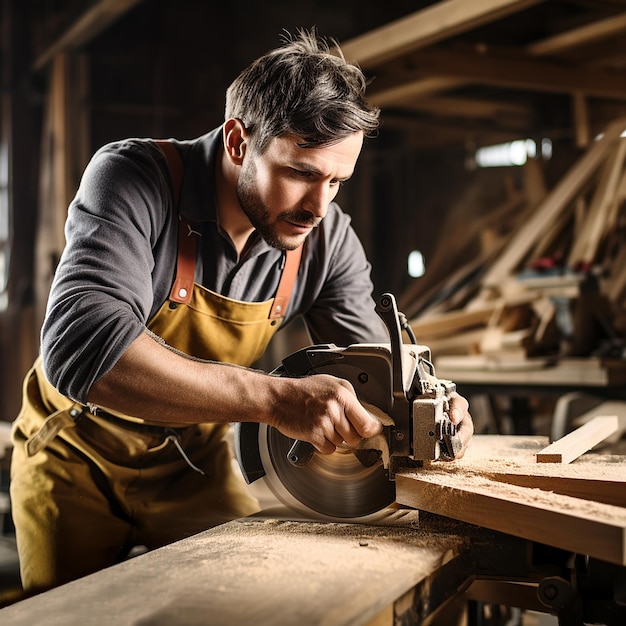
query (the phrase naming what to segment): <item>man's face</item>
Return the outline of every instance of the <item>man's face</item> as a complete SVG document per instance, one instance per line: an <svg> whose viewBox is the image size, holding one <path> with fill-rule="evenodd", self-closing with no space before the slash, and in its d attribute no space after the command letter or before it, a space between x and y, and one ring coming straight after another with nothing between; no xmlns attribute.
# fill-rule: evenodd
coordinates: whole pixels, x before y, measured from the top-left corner
<svg viewBox="0 0 626 626"><path fill-rule="evenodd" d="M265 152L260 155L253 151L248 152L242 163L237 185L237 192L240 204L251 223L271 246L282 249L294 249L301 245L312 229L316 227L326 215L328 206L338 192L340 185L352 175L363 143L363 133L357 132L335 144L319 148L302 148L298 146L299 137L287 136L272 139Z"/></svg>

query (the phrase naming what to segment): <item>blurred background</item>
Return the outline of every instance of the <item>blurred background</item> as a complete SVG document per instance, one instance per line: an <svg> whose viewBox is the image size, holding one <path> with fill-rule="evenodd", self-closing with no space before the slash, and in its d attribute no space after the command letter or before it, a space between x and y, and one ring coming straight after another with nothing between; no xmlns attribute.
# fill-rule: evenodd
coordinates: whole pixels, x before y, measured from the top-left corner
<svg viewBox="0 0 626 626"><path fill-rule="evenodd" d="M63 245L63 221L87 161L97 148L110 141L131 136L191 138L222 123L225 90L240 70L256 57L279 44L284 33L314 27L324 36L339 41L347 58L361 66L370 80L370 99L383 110L379 137L367 141L354 178L340 191L339 202L350 213L372 263L375 293L394 292L407 316L416 322L436 314L479 308L488 299L492 336L494 291L507 323L498 327L500 334L537 327L537 309L511 312L511 299L497 285L529 268L579 272L574 281L574 302L581 282L599 266L607 277L621 243L624 184L609 186L611 212L595 219L604 223L603 238L597 237L591 258L571 257L574 233L588 233L591 225L580 217L594 202L595 187L607 187L598 164L608 162L619 182L624 158L601 155L572 175L569 170L592 149L608 126L626 115L626 8L621 0L386 1L210 2L203 0L1 0L0 255L0 421L11 422L19 409L22 377L35 358L48 289ZM441 353L475 354L486 341L483 325L480 340L458 339L468 326L465 314L462 326L417 327L420 339ZM614 289L602 336L614 343L621 335L622 300L619 285ZM527 355L562 349L569 337L562 327L525 347ZM556 190L559 205L533 229L517 234ZM508 246L514 247L514 260L484 284L481 280ZM597 331L579 351L585 356L597 349ZM286 331L272 361L293 345ZM306 342L295 325L291 330L296 342Z"/></svg>

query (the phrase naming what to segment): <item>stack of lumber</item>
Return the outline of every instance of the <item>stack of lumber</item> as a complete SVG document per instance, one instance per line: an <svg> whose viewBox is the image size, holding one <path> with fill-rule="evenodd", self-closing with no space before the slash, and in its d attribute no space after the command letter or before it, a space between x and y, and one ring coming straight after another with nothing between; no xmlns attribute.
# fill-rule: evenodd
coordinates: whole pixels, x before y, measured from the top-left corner
<svg viewBox="0 0 626 626"><path fill-rule="evenodd" d="M611 123L549 193L533 195L511 193L508 201L489 216L478 219L474 225L464 222L461 226L472 235L479 231L487 244L474 260L460 259L457 269L417 298L408 293L400 298L400 305L407 315L419 343L429 345L434 355L481 355L501 363L514 362L541 355L585 356L623 356L623 339L626 335L626 274L623 269L626 258L626 246L622 245L626 235L626 118ZM504 220L511 226L510 232L489 237ZM452 255L450 243L458 241L447 232L445 250Z"/></svg>

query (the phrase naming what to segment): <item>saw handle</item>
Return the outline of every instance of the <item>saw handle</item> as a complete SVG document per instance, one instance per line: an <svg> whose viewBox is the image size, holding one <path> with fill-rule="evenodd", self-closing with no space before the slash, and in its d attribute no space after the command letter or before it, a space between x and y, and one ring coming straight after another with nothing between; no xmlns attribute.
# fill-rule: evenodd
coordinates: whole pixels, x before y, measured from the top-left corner
<svg viewBox="0 0 626 626"><path fill-rule="evenodd" d="M315 453L316 449L311 443L304 441L296 440L291 447L287 454L287 458L290 463L296 467L305 467L310 461Z"/></svg>

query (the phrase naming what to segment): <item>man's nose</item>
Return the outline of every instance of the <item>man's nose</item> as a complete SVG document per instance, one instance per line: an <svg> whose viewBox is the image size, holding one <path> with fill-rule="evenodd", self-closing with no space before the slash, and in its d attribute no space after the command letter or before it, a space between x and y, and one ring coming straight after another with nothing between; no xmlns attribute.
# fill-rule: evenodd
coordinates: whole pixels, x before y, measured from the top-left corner
<svg viewBox="0 0 626 626"><path fill-rule="evenodd" d="M302 204L302 208L309 212L317 218L322 220L326 215L331 198L330 191L326 185L315 185L306 195Z"/></svg>

